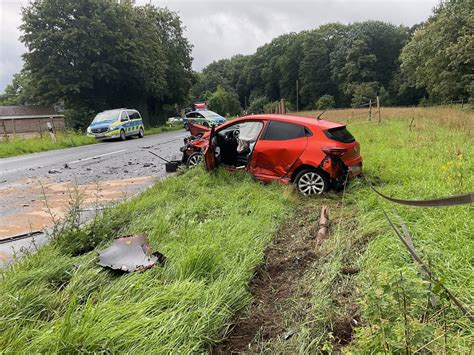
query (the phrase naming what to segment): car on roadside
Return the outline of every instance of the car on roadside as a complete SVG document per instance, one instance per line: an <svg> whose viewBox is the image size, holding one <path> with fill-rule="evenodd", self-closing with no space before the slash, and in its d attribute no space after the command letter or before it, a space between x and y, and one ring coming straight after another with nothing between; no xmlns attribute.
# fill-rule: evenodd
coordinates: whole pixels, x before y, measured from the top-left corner
<svg viewBox="0 0 474 355"><path fill-rule="evenodd" d="M129 137L135 136L141 138L143 138L145 134L144 126L142 118L138 110L132 109L121 108L119 109L106 110L97 114L87 129L87 135L102 140L119 138L124 141Z"/></svg>
<svg viewBox="0 0 474 355"><path fill-rule="evenodd" d="M183 119L183 125L186 130L189 130L189 126L188 122L192 120L193 121L198 124L203 125L209 126L214 125L220 125L227 121L226 119L220 115L212 111L205 109L199 109L186 113Z"/></svg>
<svg viewBox="0 0 474 355"><path fill-rule="evenodd" d="M200 137L190 137L185 140L185 145L180 149L183 153L182 162L191 167L204 160L207 169L211 170L220 165L230 170L242 170L247 171L259 180L266 182L279 181L285 184L293 183L299 192L305 195L318 195L333 188L338 189L344 186L348 180L362 173L362 157L360 153L360 145L343 124L331 121L301 116L264 114L242 117L218 126L209 127Z"/></svg>
<svg viewBox="0 0 474 355"><path fill-rule="evenodd" d="M171 125L176 124L181 124L183 122L183 118L181 117L169 117L167 120L167 124Z"/></svg>

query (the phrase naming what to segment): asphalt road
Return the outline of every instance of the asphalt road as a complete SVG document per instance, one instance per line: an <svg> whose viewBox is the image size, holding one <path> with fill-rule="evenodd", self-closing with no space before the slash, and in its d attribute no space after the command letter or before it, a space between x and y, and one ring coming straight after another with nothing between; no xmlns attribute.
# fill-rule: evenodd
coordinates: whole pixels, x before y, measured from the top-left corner
<svg viewBox="0 0 474 355"><path fill-rule="evenodd" d="M157 179L162 179L168 175L165 171L164 162L149 153L149 150L168 160L179 159L181 155L179 149L183 144L183 138L189 134L182 130L123 141L106 142L85 146L38 153L16 157L0 159L0 263L10 260L12 255L21 248L31 248L31 239L24 239L13 242L6 242L6 238L11 236L49 228L53 223L51 214L59 219L64 215L72 197L72 190L80 190L85 219L90 218L92 206L112 204L132 196L147 188ZM36 241L41 243L45 241L44 236L38 236Z"/></svg>

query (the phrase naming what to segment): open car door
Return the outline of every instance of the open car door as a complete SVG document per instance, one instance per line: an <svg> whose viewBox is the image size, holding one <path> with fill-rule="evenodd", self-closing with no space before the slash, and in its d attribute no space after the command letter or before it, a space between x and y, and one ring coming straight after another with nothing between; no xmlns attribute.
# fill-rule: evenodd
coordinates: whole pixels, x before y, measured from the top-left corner
<svg viewBox="0 0 474 355"><path fill-rule="evenodd" d="M215 126L212 126L210 130L209 141L206 151L204 153L204 159L206 167L208 171L215 169L217 165L216 161L215 152L216 141Z"/></svg>

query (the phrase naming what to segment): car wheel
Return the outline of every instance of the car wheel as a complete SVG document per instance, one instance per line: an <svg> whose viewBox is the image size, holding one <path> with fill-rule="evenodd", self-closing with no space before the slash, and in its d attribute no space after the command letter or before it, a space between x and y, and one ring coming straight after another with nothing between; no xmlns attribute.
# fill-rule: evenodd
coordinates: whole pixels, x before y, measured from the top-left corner
<svg viewBox="0 0 474 355"><path fill-rule="evenodd" d="M143 138L145 134L144 135L144 131L143 127L140 127L138 135L139 138Z"/></svg>
<svg viewBox="0 0 474 355"><path fill-rule="evenodd" d="M198 152L195 152L188 157L186 164L187 168L192 168L196 166L202 162L203 158L203 154Z"/></svg>
<svg viewBox="0 0 474 355"><path fill-rule="evenodd" d="M328 190L329 186L329 181L325 174L315 169L307 169L298 173L294 181L294 183L300 193L306 196L319 195Z"/></svg>
<svg viewBox="0 0 474 355"><path fill-rule="evenodd" d="M184 129L187 131L189 131L189 127L188 123L185 123L184 125Z"/></svg>
<svg viewBox="0 0 474 355"><path fill-rule="evenodd" d="M123 141L127 140L126 139L126 135L124 130L122 129L120 132L120 139Z"/></svg>

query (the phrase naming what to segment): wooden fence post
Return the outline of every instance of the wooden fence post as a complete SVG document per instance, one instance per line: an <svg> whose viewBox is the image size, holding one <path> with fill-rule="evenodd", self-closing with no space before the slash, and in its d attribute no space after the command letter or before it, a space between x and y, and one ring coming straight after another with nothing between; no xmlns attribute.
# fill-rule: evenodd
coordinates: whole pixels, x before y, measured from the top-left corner
<svg viewBox="0 0 474 355"><path fill-rule="evenodd" d="M283 114L286 114L286 112L285 99L281 99L280 104L281 108L281 112L279 113Z"/></svg>
<svg viewBox="0 0 474 355"><path fill-rule="evenodd" d="M6 140L8 137L5 124L5 120L1 120L3 129L3 135Z"/></svg>
<svg viewBox="0 0 474 355"><path fill-rule="evenodd" d="M40 138L43 138L42 133L41 122L38 118L38 124L40 136Z"/></svg>
<svg viewBox="0 0 474 355"><path fill-rule="evenodd" d="M369 117L369 121L371 121L372 113L372 101L370 98L369 103L369 111L368 113Z"/></svg>
<svg viewBox="0 0 474 355"><path fill-rule="evenodd" d="M377 110L378 122L379 124L381 121L381 116L380 107L380 103L379 96L377 96L376 99Z"/></svg>

